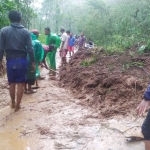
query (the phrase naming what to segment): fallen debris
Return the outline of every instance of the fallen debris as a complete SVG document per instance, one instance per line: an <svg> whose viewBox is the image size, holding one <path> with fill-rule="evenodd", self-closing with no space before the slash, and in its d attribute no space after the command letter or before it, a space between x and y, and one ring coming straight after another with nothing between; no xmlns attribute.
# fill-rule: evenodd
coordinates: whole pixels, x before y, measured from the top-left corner
<svg viewBox="0 0 150 150"><path fill-rule="evenodd" d="M95 110L100 112L99 114L100 116L109 117L118 114L126 115L125 114L133 112L142 99L143 98L143 94L146 89L149 78L143 69L148 71L150 68L150 61L149 56L139 55L133 51L134 55L131 55L130 52L131 50L123 54L117 54L109 55L104 52L93 50L88 50L84 51L78 51L72 58L66 67L62 67L60 70L60 80L61 84L67 88L71 89L81 98L81 103L89 106L94 108ZM82 99L86 97L88 94L88 98ZM90 94L90 99L89 97Z"/></svg>

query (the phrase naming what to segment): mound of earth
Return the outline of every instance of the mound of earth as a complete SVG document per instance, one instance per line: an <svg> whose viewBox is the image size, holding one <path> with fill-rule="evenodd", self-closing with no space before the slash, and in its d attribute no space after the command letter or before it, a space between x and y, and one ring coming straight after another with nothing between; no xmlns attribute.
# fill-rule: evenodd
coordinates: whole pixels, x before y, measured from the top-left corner
<svg viewBox="0 0 150 150"><path fill-rule="evenodd" d="M81 104L87 105L94 108L101 116L109 117L118 114L124 114L131 113L135 112L136 107L141 101L143 97L143 94L146 89L148 85L150 68L150 58L149 54L138 55L136 52L131 49L125 52L127 53L109 55L103 50L96 50L92 50L78 51L71 59L67 66L60 68L60 81L61 85L74 91L79 99L81 99Z"/></svg>

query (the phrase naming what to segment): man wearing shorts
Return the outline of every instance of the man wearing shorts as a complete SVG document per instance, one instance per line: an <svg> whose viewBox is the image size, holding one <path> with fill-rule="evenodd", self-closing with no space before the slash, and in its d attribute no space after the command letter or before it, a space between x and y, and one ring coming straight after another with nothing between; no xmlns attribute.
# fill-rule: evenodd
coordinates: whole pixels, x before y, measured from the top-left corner
<svg viewBox="0 0 150 150"><path fill-rule="evenodd" d="M5 50L7 62L7 74L9 85L10 85L9 88L11 100L11 107L16 109L15 110L15 111L19 110L21 101L23 94L23 90L24 84L26 80L25 75L26 77L27 65L27 52L32 62L32 67L33 71L35 70L34 55L30 33L20 22L21 22L21 15L18 11L12 10L11 9L8 16L11 23L11 25L7 27L2 28L1 32L0 33L0 69L3 69L2 61L4 53L4 49ZM17 86L17 98L15 98L15 94L16 84Z"/></svg>
<svg viewBox="0 0 150 150"><path fill-rule="evenodd" d="M72 33L70 33L70 35L68 43L68 49L70 56L71 57L74 53L74 49L75 39ZM71 55L71 53L72 53L72 54Z"/></svg>
<svg viewBox="0 0 150 150"><path fill-rule="evenodd" d="M150 150L150 110L149 110L146 118L142 126L142 132L144 136L145 148L145 150ZM150 105L150 84L147 90L144 95L144 99L137 108L138 114L138 116L140 116L144 114L149 107Z"/></svg>

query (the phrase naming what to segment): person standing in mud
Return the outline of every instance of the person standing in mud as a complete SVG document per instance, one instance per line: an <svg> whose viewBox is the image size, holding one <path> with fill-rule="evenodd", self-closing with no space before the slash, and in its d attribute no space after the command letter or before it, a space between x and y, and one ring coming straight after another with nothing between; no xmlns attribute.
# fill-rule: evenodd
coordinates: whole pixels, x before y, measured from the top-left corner
<svg viewBox="0 0 150 150"><path fill-rule="evenodd" d="M69 44L70 32L69 30L66 31L68 38L68 43L66 53L66 56L69 50Z"/></svg>
<svg viewBox="0 0 150 150"><path fill-rule="evenodd" d="M150 150L150 108L147 115L147 116L142 126L142 132L144 136L145 148L145 150ZM143 115L149 107L150 105L150 84L147 90L144 95L144 99L137 108L138 115L139 117Z"/></svg>
<svg viewBox="0 0 150 150"><path fill-rule="evenodd" d="M60 51L61 63L62 67L64 65L66 65L66 52L68 49L67 50L68 46L68 37L67 33L66 33L64 28L61 28L60 31L62 33L61 38L61 42Z"/></svg>
<svg viewBox="0 0 150 150"><path fill-rule="evenodd" d="M81 36L80 34L78 45L79 45L79 50L81 50L85 48L85 45L86 39L83 32L81 32Z"/></svg>
<svg viewBox="0 0 150 150"><path fill-rule="evenodd" d="M26 81L25 91L26 95L27 93L29 94L34 93L37 91L33 89L30 87L35 84L36 81L36 87L38 87L38 85L37 78L42 79L43 79L40 75L40 71L38 67L41 62L42 62L44 55L44 50L41 43L38 39L39 33L39 31L34 29L34 30L31 31L32 44L34 49L35 60L36 70L34 73L32 70L32 63L28 55L28 58L27 56L28 64L27 72L26 76L27 80ZM28 84L28 89L27 87Z"/></svg>
<svg viewBox="0 0 150 150"><path fill-rule="evenodd" d="M75 39L72 33L70 33L70 36L68 42L68 50L71 58L72 55L74 55L74 49Z"/></svg>
<svg viewBox="0 0 150 150"><path fill-rule="evenodd" d="M48 27L46 28L45 29L46 41L46 45L50 46L49 47L49 51L46 55L46 60L50 69L53 70L51 75L55 76L56 74L56 57L55 59L56 55L57 49L58 48L60 47L60 43L61 43L60 37L55 34L51 33L50 28Z"/></svg>
<svg viewBox="0 0 150 150"><path fill-rule="evenodd" d="M21 13L15 10L11 10L8 15L11 25L7 27L2 28L1 32L0 33L0 69L3 68L2 63L3 56L4 54L4 49L6 53L7 65L7 75L9 84L9 88L11 100L11 107L16 109L14 110L17 111L20 109L20 105L23 94L23 92L24 84L26 80L25 76L27 71L27 53L28 53L32 63L32 70L35 71L34 52L32 45L32 43L30 33L21 23ZM17 99L15 96L15 91L17 85Z"/></svg>

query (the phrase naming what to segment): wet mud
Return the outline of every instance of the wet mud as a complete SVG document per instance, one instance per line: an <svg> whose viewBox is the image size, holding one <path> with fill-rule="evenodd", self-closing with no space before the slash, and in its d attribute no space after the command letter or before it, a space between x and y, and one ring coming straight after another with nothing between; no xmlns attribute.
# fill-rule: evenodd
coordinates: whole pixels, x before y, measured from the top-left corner
<svg viewBox="0 0 150 150"><path fill-rule="evenodd" d="M108 119L100 118L99 113L92 108L87 105L81 104L81 101L86 99L87 96L83 96L79 94L72 93L72 91L59 86L59 78L53 79L46 74L49 72L44 70L43 72L46 76L45 80L39 81L40 88L39 88L37 93L24 95L22 100L21 109L17 112L10 108L9 104L10 100L8 91L7 86L7 81L1 78L1 82L6 84L0 84L0 146L0 150L63 150L128 150L144 150L144 145L142 141L134 142L127 142L125 136L126 138L126 131L135 127L139 129L142 122L144 118L137 119L131 115L113 117ZM116 122L119 122L118 129ZM123 126L125 127L123 131Z"/></svg>
<svg viewBox="0 0 150 150"><path fill-rule="evenodd" d="M24 95L22 103L22 109L15 113L9 106L3 105L0 111L1 116L0 125L0 149L7 150L57 150L61 149L65 150L69 149L76 150L132 150L134 149L139 150L143 150L143 142L129 143L125 141L125 136L117 130L112 127L108 127L108 120L98 119L98 113L95 113L91 108L86 106L80 105L80 100L76 98L71 94L69 90L64 89L58 87L58 81L47 79L40 83L41 88L37 90L39 91L32 95ZM128 124L133 125L130 117ZM7 95L7 103L9 102L9 98Z"/></svg>
<svg viewBox="0 0 150 150"><path fill-rule="evenodd" d="M122 54L118 54L108 55L106 52L95 49L91 49L89 50L84 50L77 52L72 58L66 67L62 67L60 71L60 82L61 82L60 86L69 89L75 93L79 99L84 97L86 99L79 101L83 105L87 105L92 108L99 112L99 116L104 118L122 114L125 115L132 112L136 108L143 98L143 94L148 86L149 78L150 63L149 54L145 55L138 55L136 50L129 50ZM132 51L133 55L130 55Z"/></svg>

